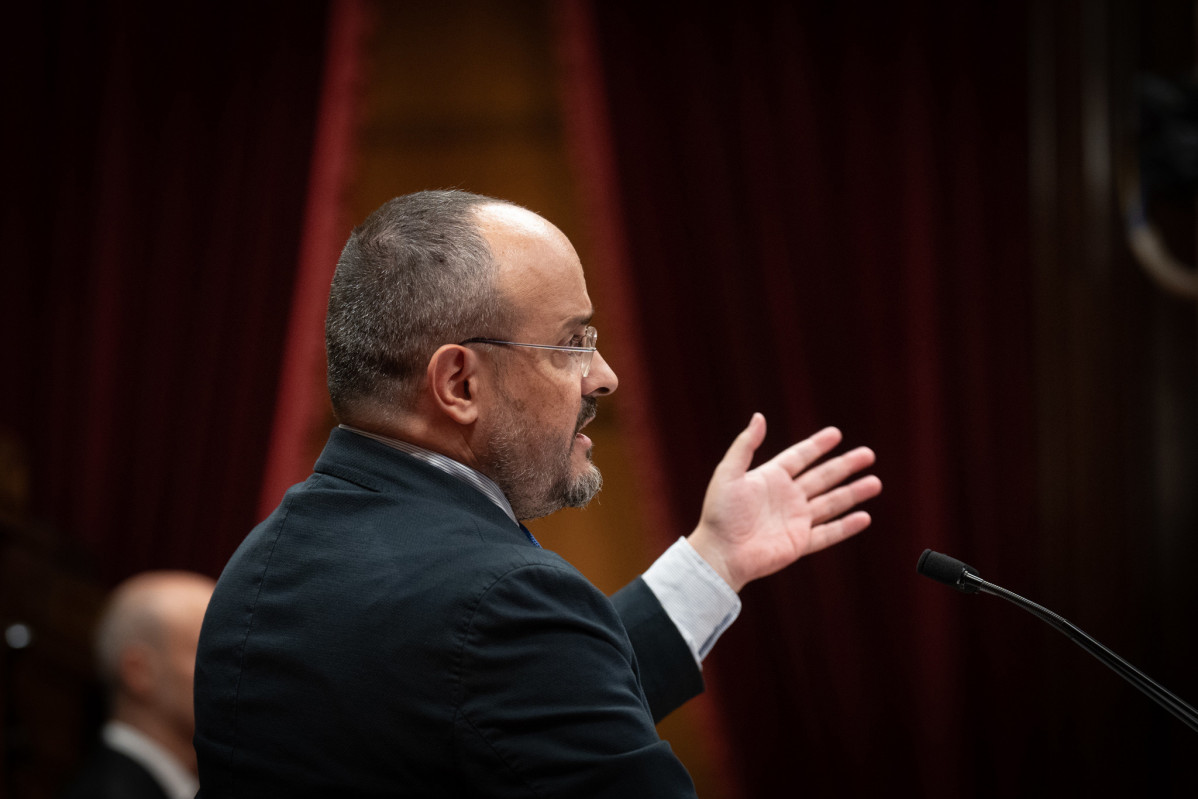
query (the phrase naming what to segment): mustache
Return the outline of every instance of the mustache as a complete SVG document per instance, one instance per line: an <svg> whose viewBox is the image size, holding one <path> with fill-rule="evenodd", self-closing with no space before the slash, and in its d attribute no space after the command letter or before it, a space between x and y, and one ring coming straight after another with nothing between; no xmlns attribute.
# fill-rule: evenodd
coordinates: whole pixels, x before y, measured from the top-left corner
<svg viewBox="0 0 1198 799"><path fill-rule="evenodd" d="M583 397L576 427L576 434L591 420L597 415L597 399L594 397Z"/></svg>

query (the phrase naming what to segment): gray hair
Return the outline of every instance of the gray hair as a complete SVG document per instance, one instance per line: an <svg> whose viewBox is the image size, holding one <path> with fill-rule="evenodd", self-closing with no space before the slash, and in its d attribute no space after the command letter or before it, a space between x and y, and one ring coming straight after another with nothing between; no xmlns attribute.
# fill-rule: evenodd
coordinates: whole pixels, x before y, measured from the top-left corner
<svg viewBox="0 0 1198 799"><path fill-rule="evenodd" d="M388 201L353 231L341 255L331 286L326 323L326 345L329 391L335 413L342 421L370 406L398 409L410 408L431 357L438 347L477 336L494 335L503 315L503 303L495 284L493 255L476 222L475 209L484 205L511 203L459 190L417 192Z"/></svg>

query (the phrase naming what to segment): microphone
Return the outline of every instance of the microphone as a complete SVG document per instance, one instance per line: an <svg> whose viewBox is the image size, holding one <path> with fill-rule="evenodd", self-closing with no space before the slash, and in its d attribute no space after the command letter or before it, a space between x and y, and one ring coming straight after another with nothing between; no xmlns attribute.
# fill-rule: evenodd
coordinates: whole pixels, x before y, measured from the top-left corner
<svg viewBox="0 0 1198 799"><path fill-rule="evenodd" d="M952 557L926 549L918 559L917 572L966 593L987 593L1007 600L1036 616L1067 636L1192 729L1198 732L1198 711L1145 675L1129 663L1059 615L1006 589L983 580L976 569Z"/></svg>
<svg viewBox="0 0 1198 799"><path fill-rule="evenodd" d="M917 566L917 570L920 574L946 584L966 593L976 593L980 588L972 582L965 582L964 577L966 573L978 576L979 572L972 567L952 557L926 549L920 557Z"/></svg>

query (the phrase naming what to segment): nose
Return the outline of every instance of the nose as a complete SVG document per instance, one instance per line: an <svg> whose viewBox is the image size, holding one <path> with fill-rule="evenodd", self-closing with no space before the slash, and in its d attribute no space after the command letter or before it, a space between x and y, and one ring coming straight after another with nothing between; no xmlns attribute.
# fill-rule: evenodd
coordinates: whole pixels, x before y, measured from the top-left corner
<svg viewBox="0 0 1198 799"><path fill-rule="evenodd" d="M584 396L603 396L614 392L618 386L618 377L599 351L596 351L593 356L588 375L583 378L582 392Z"/></svg>

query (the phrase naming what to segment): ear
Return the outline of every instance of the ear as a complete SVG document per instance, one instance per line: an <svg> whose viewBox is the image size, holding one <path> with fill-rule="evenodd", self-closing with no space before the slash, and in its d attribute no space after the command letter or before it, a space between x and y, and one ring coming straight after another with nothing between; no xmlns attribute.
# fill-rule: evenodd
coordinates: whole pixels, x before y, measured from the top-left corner
<svg viewBox="0 0 1198 799"><path fill-rule="evenodd" d="M466 425L474 423L479 416L478 386L486 378L482 371L482 363L476 352L464 346L452 344L440 347L432 356L427 367L427 376L432 400L438 409L457 424Z"/></svg>
<svg viewBox="0 0 1198 799"><path fill-rule="evenodd" d="M153 693L155 685L155 670L154 655L148 646L142 643L135 643L126 647L121 653L118 661L119 681L127 693L140 699L144 699Z"/></svg>

